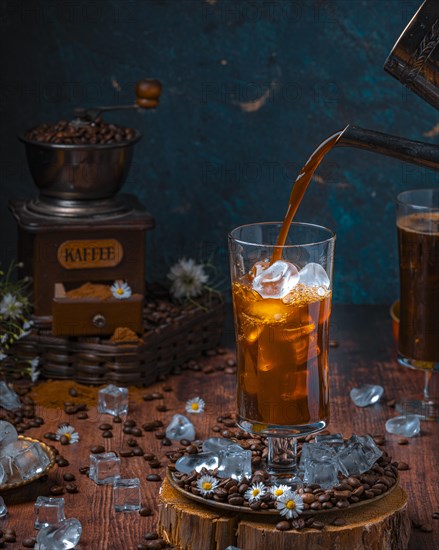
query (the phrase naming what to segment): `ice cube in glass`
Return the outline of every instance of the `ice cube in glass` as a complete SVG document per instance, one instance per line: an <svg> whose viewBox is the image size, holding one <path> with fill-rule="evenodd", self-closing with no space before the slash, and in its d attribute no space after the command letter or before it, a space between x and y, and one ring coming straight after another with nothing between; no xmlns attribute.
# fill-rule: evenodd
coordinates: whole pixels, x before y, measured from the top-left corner
<svg viewBox="0 0 439 550"><path fill-rule="evenodd" d="M128 389L111 384L98 391L98 412L115 416L125 415L128 411Z"/></svg>
<svg viewBox="0 0 439 550"><path fill-rule="evenodd" d="M90 465L89 478L99 485L104 484L113 484L116 479L120 478L120 458L113 452L106 452L108 453L94 454L90 454Z"/></svg>
<svg viewBox="0 0 439 550"><path fill-rule="evenodd" d="M35 529L39 529L48 525L54 524L64 520L65 516L64 506L65 504L64 498L54 497L39 496L36 501L34 506L35 514L35 523L34 525Z"/></svg>
<svg viewBox="0 0 439 550"><path fill-rule="evenodd" d="M138 511L141 507L140 484L140 478L123 479L119 478L114 481L114 487L113 491L114 495L114 507L116 512L134 511Z"/></svg>

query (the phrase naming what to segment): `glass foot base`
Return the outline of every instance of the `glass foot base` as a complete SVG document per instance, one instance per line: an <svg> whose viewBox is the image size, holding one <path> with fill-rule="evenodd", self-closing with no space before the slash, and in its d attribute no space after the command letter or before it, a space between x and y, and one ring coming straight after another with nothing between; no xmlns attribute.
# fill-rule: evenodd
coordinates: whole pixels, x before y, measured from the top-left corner
<svg viewBox="0 0 439 550"><path fill-rule="evenodd" d="M439 421L439 403L432 401L425 401L413 399L411 400L401 401L396 403L396 410L403 414L410 414L419 415L424 420L435 421Z"/></svg>

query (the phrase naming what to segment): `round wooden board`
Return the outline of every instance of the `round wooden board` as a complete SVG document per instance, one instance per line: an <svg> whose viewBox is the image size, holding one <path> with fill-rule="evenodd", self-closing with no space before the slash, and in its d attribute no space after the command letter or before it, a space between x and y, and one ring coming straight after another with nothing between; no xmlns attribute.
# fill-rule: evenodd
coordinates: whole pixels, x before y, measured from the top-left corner
<svg viewBox="0 0 439 550"><path fill-rule="evenodd" d="M318 548L360 550L407 550L410 533L410 522L407 512L407 495L400 486L382 499L363 507L340 511L337 517L342 517L347 521L345 526L337 527L329 524L334 518L334 514L319 515L318 519L326 524L322 532L314 529L279 531L274 528L281 516L257 518L253 515L218 511L188 499L170 485L166 478L160 490L158 528L160 535L181 550L224 550L229 544L245 550L314 550Z"/></svg>

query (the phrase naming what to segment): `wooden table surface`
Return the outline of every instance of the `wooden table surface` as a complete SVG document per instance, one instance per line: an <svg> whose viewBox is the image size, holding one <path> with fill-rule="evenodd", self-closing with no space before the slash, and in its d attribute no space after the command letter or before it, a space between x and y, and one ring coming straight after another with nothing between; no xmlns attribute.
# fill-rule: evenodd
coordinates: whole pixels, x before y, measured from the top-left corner
<svg viewBox="0 0 439 550"><path fill-rule="evenodd" d="M154 530L157 517L157 499L160 483L147 481L146 476L151 473L165 473L164 467L154 471L142 457L121 458L122 477L139 477L141 481L142 504L151 506L155 512L149 517L142 517L137 513L114 513L112 506L112 487L98 486L78 472L78 468L89 464L89 450L92 445L101 444L108 450L118 451L127 447L126 440L131 437L122 433L122 424L114 424L114 438L104 439L98 427L101 422L112 422L112 416L98 415L94 406L89 407L89 419L81 420L65 414L62 408L63 402L74 400L67 394L72 383L64 382L57 398L61 408L38 406L37 413L45 419L45 425L27 431L26 435L43 438L44 433L55 430L61 422L70 422L80 434L80 442L69 447L54 443L70 464L67 468L53 467L46 482L37 481L28 486L2 495L9 509L8 517L0 520L0 529L11 527L17 531L17 544L8 544L7 548L22 548L22 540L35 535L33 506L38 495L49 495L49 488L55 484L66 485L62 477L67 471L75 474L79 491L76 495L64 493L66 516L78 518L82 522L83 534L78 549L92 548L106 550L136 549L146 532ZM387 308L379 306L336 306L333 311L331 337L339 343L339 347L330 349L331 431L340 432L348 436L352 433L385 434L385 420L398 414L386 404L387 400L409 396L422 391L423 374L398 367ZM220 370L206 368L208 372L185 370L179 375L172 375L148 388L130 388L130 409L128 416L141 425L147 421L159 419L166 425L174 413L184 413L185 400L200 395L206 402L206 411L200 415L190 415L200 439L215 435L212 430L218 415L235 410L235 376ZM439 450L438 423L423 422L421 435L411 438L408 445L398 445L396 436L386 435L386 449L396 460L408 463L411 469L401 472L400 483L409 495L409 512L412 520L423 524L431 523L432 533L413 528L409 549L436 550L439 546L439 520L432 519L432 513L439 511L438 454ZM349 397L349 389L365 383L377 383L385 387L385 395L379 403L364 409L355 407ZM161 457L173 447L164 447L152 431L138 438L139 444L145 452L152 452ZM227 355L203 358L199 363L203 369L208 366L220 367L233 355L230 350ZM37 403L50 387L51 382L41 382L34 392ZM141 396L154 391L164 392L164 400L144 401ZM233 347L232 334L229 329L225 335L226 346ZM165 404L169 408L166 412L159 412L156 406ZM164 386L172 386L172 391L163 391ZM79 391L77 400L81 401L81 387Z"/></svg>

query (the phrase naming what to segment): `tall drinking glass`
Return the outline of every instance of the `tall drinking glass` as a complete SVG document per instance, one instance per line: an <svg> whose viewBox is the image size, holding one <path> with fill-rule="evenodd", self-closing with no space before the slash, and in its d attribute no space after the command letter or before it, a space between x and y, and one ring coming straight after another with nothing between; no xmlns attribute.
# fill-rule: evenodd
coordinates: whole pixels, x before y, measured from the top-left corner
<svg viewBox="0 0 439 550"><path fill-rule="evenodd" d="M430 383L432 375L439 370L439 188L435 189L413 190L402 192L397 198L397 222L399 249L400 277L400 322L398 348L398 360L401 365L424 371L424 394L422 399L411 399L397 403L398 410L405 413L418 414L429 420L439 420L439 402L437 398L430 395Z"/></svg>
<svg viewBox="0 0 439 550"><path fill-rule="evenodd" d="M257 223L236 228L229 234L229 244L237 355L237 389L238 423L242 430L268 437L268 453L267 470L279 481L293 484L299 481L296 472L296 438L320 431L328 425L329 417L328 346L332 291L332 281L335 235L331 230L315 225L303 223L292 223L284 247L275 246L282 223ZM272 263L274 251L281 260Z"/></svg>

